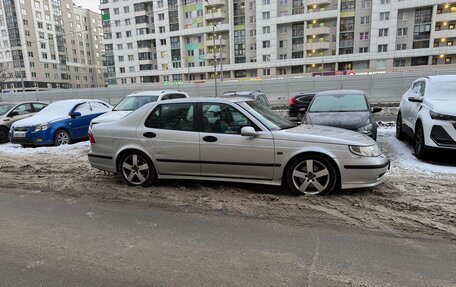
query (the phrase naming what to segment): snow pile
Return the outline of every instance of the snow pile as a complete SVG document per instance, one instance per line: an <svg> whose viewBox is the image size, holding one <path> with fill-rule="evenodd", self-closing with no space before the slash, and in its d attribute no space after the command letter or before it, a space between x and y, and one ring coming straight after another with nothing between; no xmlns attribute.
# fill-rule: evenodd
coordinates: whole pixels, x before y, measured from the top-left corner
<svg viewBox="0 0 456 287"><path fill-rule="evenodd" d="M9 144L0 144L0 154L5 153L11 155L31 155L52 154L56 155L56 154L64 156L69 155L73 156L74 155L79 155L88 153L90 149L90 145L89 141L86 141L73 144L60 146L53 146L30 148L24 148L20 145L8 143Z"/></svg>

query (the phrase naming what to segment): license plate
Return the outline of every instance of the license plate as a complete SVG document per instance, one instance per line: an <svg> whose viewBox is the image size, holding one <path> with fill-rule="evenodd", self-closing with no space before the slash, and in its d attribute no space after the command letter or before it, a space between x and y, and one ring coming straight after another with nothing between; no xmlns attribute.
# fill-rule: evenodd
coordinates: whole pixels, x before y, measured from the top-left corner
<svg viewBox="0 0 456 287"><path fill-rule="evenodd" d="M26 136L26 132L21 132L15 131L13 135L14 138L25 138Z"/></svg>

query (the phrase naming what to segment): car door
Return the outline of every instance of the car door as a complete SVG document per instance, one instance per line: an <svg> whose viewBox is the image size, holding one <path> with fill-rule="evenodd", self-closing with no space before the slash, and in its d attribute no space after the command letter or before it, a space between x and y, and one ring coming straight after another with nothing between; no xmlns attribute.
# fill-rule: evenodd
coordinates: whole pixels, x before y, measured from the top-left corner
<svg viewBox="0 0 456 287"><path fill-rule="evenodd" d="M12 123L17 121L20 120L33 116L33 108L31 104L29 103L25 103L27 104L23 104L19 105L15 108L9 113L9 117L11 118L10 122Z"/></svg>
<svg viewBox="0 0 456 287"><path fill-rule="evenodd" d="M199 110L201 114L200 150L201 162L201 176L239 178L269 180L273 179L274 159L274 142L270 131L263 131L257 127L249 116L236 107L231 105L220 103L201 103ZM258 132L258 136L253 137L241 135L241 128L245 126L253 126Z"/></svg>
<svg viewBox="0 0 456 287"><path fill-rule="evenodd" d="M75 107L72 112L71 112L69 116L74 112L78 112L81 113L81 116L73 117L70 118L68 125L70 126L71 130L72 138L74 139L87 137L88 135L88 130L91 118L92 112L91 106L90 106L89 102L85 102L77 105Z"/></svg>
<svg viewBox="0 0 456 287"><path fill-rule="evenodd" d="M137 127L137 137L153 158L155 166L160 174L167 175L186 175L193 176L200 175L199 134L197 130L197 122L194 116L194 103L176 103L168 104L165 102L156 106Z"/></svg>
<svg viewBox="0 0 456 287"><path fill-rule="evenodd" d="M415 102L409 102L408 97L418 96L423 97L424 95L425 86L425 82L423 81L419 81L414 83L412 88L409 94L405 100L406 100L407 104L406 121L405 123L414 131L414 129L418 115L419 111L421 108L421 103Z"/></svg>

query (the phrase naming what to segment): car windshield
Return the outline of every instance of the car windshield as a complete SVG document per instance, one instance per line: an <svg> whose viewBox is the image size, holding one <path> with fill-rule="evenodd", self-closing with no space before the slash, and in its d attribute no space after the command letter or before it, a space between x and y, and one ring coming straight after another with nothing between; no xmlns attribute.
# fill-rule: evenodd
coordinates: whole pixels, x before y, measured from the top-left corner
<svg viewBox="0 0 456 287"><path fill-rule="evenodd" d="M368 107L366 99L364 95L358 94L335 94L333 95L326 95L316 96L311 103L308 112L346 112L367 111Z"/></svg>
<svg viewBox="0 0 456 287"><path fill-rule="evenodd" d="M255 101L248 101L244 103L248 106L247 111L250 113L270 130L280 130L295 127L296 125L283 117L275 113L267 107L264 106Z"/></svg>
<svg viewBox="0 0 456 287"><path fill-rule="evenodd" d="M149 103L154 102L158 100L159 96L133 96L129 97L126 97L117 104L113 110L114 111L133 111Z"/></svg>
<svg viewBox="0 0 456 287"><path fill-rule="evenodd" d="M0 106L0 116L3 116L15 106L13 105L7 104L3 104L1 105Z"/></svg>
<svg viewBox="0 0 456 287"><path fill-rule="evenodd" d="M77 103L76 102L60 101L51 104L42 109L38 114L42 115L53 114L57 114L62 115L69 114L72 109L74 108Z"/></svg>
<svg viewBox="0 0 456 287"><path fill-rule="evenodd" d="M426 97L434 98L449 99L456 99L456 82L444 81L446 82L440 81L442 82L431 82L428 87L428 92L426 93Z"/></svg>

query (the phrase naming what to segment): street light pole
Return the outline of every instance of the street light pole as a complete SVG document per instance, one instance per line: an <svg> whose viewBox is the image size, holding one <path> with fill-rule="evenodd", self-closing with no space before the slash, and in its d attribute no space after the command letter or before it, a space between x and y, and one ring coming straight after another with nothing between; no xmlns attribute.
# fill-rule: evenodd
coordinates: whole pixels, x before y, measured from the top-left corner
<svg viewBox="0 0 456 287"><path fill-rule="evenodd" d="M223 82L223 62L222 45L222 36L220 33L219 38L220 42L219 46L220 50L220 69L221 73L220 78L221 82Z"/></svg>
<svg viewBox="0 0 456 287"><path fill-rule="evenodd" d="M214 11L215 7L212 7L211 11L212 17L213 36L213 54L214 72L214 83L215 93L215 97L217 97L217 85L216 64L216 53L215 49L216 45L215 44L215 32L214 15ZM207 0L206 1L209 3Z"/></svg>

